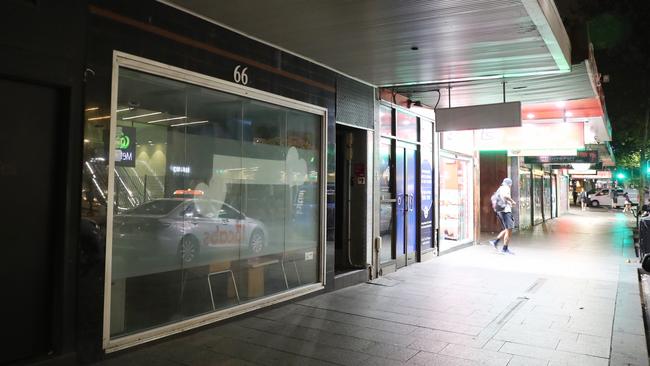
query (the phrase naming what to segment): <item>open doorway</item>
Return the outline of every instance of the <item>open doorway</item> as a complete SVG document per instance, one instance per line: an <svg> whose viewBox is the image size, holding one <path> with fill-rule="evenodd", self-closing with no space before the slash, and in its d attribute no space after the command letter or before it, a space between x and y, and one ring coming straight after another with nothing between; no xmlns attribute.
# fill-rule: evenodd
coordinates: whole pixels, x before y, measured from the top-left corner
<svg viewBox="0 0 650 366"><path fill-rule="evenodd" d="M335 252L335 271L337 275L358 270L363 270L367 268L366 249L369 215L372 213L367 210L367 198L368 188L372 182L368 181L368 139L366 130L353 128L342 125L337 125L336 132L336 229Z"/></svg>

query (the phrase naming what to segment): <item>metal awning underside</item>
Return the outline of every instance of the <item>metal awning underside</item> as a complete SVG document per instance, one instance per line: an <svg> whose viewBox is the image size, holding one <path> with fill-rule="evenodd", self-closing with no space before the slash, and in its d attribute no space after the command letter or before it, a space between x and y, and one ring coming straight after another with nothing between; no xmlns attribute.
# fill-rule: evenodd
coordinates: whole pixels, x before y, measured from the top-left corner
<svg viewBox="0 0 650 366"><path fill-rule="evenodd" d="M371 84L380 86L425 83L441 81L522 75L568 71L570 64L570 44L553 0L353 0L264 0L213 1L191 0L165 0L168 4L181 8L252 37L305 57Z"/></svg>
<svg viewBox="0 0 650 366"><path fill-rule="evenodd" d="M509 102L514 101L520 101L524 104L540 103L586 99L595 99L598 103L599 97L589 65L589 61L585 60L581 63L573 66L571 72L558 74L526 77L507 78L496 80L484 80L461 83L446 84L448 83L396 88L395 91L407 96L411 99L433 107L437 104L437 108L448 108L450 103L454 107L497 103L504 102L504 87L503 83L505 80L505 100Z"/></svg>

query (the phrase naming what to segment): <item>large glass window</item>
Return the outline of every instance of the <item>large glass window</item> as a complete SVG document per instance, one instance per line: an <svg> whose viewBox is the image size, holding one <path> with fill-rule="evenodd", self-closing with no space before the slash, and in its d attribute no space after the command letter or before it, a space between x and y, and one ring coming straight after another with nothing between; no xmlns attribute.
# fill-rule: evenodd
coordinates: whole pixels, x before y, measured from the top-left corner
<svg viewBox="0 0 650 366"><path fill-rule="evenodd" d="M380 261L385 262L394 259L392 248L394 221L395 198L391 168L393 164L392 159L392 145L391 140L382 138L380 146L380 162L379 160L380 180L380 235L382 239L382 244L380 256Z"/></svg>
<svg viewBox="0 0 650 366"><path fill-rule="evenodd" d="M400 111L396 111L396 121L395 126L396 132L396 136L401 139L413 141L418 141L418 128L417 117Z"/></svg>
<svg viewBox="0 0 650 366"><path fill-rule="evenodd" d="M442 251L449 249L459 244L467 243L473 239L472 170L471 159L465 159L457 158L447 155L441 155L439 165L440 173L440 236L441 238L440 249Z"/></svg>
<svg viewBox="0 0 650 366"><path fill-rule="evenodd" d="M530 228L531 224L531 177L530 170L524 168L520 168L519 173L519 225L520 229Z"/></svg>
<svg viewBox="0 0 650 366"><path fill-rule="evenodd" d="M381 105L379 111L379 115L380 129L381 135L386 136L392 136L393 134L392 113L392 109L388 107Z"/></svg>
<svg viewBox="0 0 650 366"><path fill-rule="evenodd" d="M552 215L552 199L551 178L550 174L544 174L543 183L543 197L544 203L543 201L544 220L551 219Z"/></svg>
<svg viewBox="0 0 650 366"><path fill-rule="evenodd" d="M172 80L120 67L117 100L116 143L111 153L115 154L112 227L110 333L112 337L122 336L244 303L319 281L320 236L321 136L322 116Z"/></svg>
<svg viewBox="0 0 650 366"><path fill-rule="evenodd" d="M543 222L543 215L542 211L543 205L542 201L543 199L543 186L542 188L543 180L543 176L541 172L539 174L536 170L533 174L533 179L532 183L533 189L533 198L532 196L533 204L533 224L538 224Z"/></svg>

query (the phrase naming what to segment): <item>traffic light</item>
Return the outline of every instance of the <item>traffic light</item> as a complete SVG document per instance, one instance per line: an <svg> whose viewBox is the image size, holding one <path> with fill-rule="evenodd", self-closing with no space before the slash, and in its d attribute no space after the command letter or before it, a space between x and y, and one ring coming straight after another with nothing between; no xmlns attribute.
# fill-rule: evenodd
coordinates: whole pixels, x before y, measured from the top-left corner
<svg viewBox="0 0 650 366"><path fill-rule="evenodd" d="M617 179L622 180L626 178L624 177L626 177L624 173L620 172L616 175Z"/></svg>

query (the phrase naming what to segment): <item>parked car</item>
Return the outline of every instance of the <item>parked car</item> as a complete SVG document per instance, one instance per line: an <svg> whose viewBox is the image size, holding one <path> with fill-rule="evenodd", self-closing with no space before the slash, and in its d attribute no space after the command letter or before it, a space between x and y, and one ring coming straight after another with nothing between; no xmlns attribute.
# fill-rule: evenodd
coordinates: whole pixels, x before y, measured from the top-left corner
<svg viewBox="0 0 650 366"><path fill-rule="evenodd" d="M600 190L593 194L588 196L590 201L590 206L594 207L605 206L610 206L614 208L624 206L624 194L627 193L630 198L633 204L638 204L639 199L638 194L638 190L633 188L629 189L617 188L615 190L616 200L612 200L612 189L606 188ZM646 203L650 202L650 192L646 189Z"/></svg>
<svg viewBox="0 0 650 366"><path fill-rule="evenodd" d="M613 202L611 189L607 188L599 190L592 194L588 195L591 207L610 206L614 207ZM620 188L616 188L616 196L623 196L624 190ZM618 197L617 202L618 204Z"/></svg>
<svg viewBox="0 0 650 366"><path fill-rule="evenodd" d="M261 252L268 243L268 235L266 227L262 222L248 217L228 204L216 200L198 199L169 198L152 200L114 217L114 250L123 256L147 259L176 258L175 262L184 265L230 260L235 260L244 255L252 256Z"/></svg>

